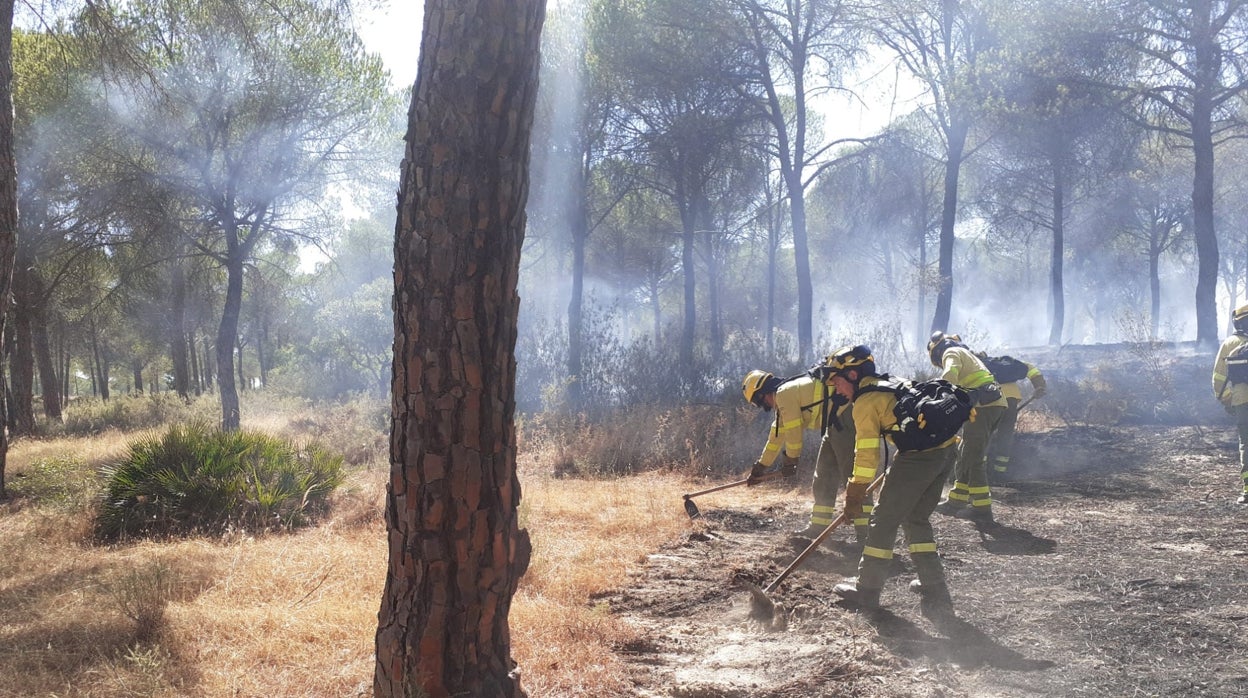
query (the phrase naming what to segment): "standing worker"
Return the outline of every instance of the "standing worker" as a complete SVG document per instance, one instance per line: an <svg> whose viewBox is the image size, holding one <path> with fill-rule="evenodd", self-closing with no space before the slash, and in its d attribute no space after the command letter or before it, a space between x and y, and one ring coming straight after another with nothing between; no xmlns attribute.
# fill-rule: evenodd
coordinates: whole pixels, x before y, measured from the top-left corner
<svg viewBox="0 0 1248 698"><path fill-rule="evenodd" d="M1033 390L1030 400L1038 399L1046 393L1046 382L1039 368L1033 364L1008 356L990 357L984 351L976 354L982 360L1000 386L1002 394L1006 401L1006 409L989 443L988 460L996 477L1007 477L1021 402L1022 394L1020 384L1023 379L1029 381Z"/></svg>
<svg viewBox="0 0 1248 698"><path fill-rule="evenodd" d="M814 501L808 525L793 534L812 539L834 521L839 483L844 482L852 465L854 437L852 414L848 402L835 395L825 380L809 373L783 381L764 371L755 370L748 373L743 382L743 394L747 401L767 411L775 410L776 415L762 454L751 470L750 478L756 480L774 471L771 467L783 449L784 455L783 475L789 477L794 476L802 449L804 429L819 430L822 436L816 460L813 488ZM860 542L865 538L871 505L868 501L853 522Z"/></svg>
<svg viewBox="0 0 1248 698"><path fill-rule="evenodd" d="M936 509L941 513L968 519L978 523L993 523L991 492L987 478L986 457L989 442L1004 414L1007 404L1001 393L1001 389L983 362L957 336L938 331L933 333L928 344L929 358L933 366L942 369L941 378L965 389L973 396L976 406L976 416L963 427L962 440L954 471L954 485L947 497Z"/></svg>
<svg viewBox="0 0 1248 698"><path fill-rule="evenodd" d="M930 521L930 517L938 502L950 468L949 447L957 441L956 434L925 450L898 451L889 469L870 522L866 543L859 561L857 578L835 585L834 592L865 610L878 609L881 590L890 570L898 529L903 528L918 577L917 583L911 586L922 594L921 610L924 615L937 620L953 618L953 607ZM889 377L878 374L871 350L865 345L842 348L829 358L830 378L838 395L846 396L854 406L855 452L852 473L846 485L845 508L846 515L856 515L864 502L867 486L874 480L886 438L899 426L895 411L898 401L895 392L877 387Z"/></svg>
<svg viewBox="0 0 1248 698"><path fill-rule="evenodd" d="M1216 356L1212 377L1212 386L1215 397L1221 402L1225 410L1235 419L1239 441L1239 458L1241 469L1242 490L1237 502L1241 504L1248 504L1248 303L1236 308L1232 314L1233 334L1223 341Z"/></svg>

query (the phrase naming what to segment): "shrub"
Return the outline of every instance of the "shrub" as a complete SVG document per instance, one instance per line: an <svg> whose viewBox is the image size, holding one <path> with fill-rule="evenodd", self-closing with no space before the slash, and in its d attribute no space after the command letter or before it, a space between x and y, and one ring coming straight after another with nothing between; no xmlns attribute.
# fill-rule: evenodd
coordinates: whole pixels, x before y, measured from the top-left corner
<svg viewBox="0 0 1248 698"><path fill-rule="evenodd" d="M199 416L210 416L214 407L219 412L219 403L214 396L201 397L188 404L171 391L152 394L137 393L119 395L106 401L96 398L81 398L71 401L65 408L63 425L50 426L49 433L55 435L59 433L69 436L80 436L97 434L107 429L132 430L156 428L171 421L183 421Z"/></svg>
<svg viewBox="0 0 1248 698"><path fill-rule="evenodd" d="M108 484L97 522L97 534L106 539L130 535L223 531L230 526L248 529L288 528L304 524L308 516L325 508L328 495L344 480L342 459L313 444L300 448L266 433L247 431L225 432L198 422L172 426L164 434L144 437L131 444L123 460L104 469Z"/></svg>

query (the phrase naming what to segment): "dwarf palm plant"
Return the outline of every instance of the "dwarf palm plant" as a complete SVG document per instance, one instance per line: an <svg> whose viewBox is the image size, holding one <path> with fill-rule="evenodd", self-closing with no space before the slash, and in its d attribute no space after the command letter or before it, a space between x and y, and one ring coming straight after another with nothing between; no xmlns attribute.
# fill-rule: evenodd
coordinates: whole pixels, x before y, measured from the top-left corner
<svg viewBox="0 0 1248 698"><path fill-rule="evenodd" d="M343 480L342 456L333 455L314 444L299 447L271 435L253 431L224 431L197 422L172 426L162 434L152 434L134 441L122 459L104 469L108 484L97 522L97 533L104 538L146 534L211 533L231 527L250 529L290 528L303 524L309 515L324 508L328 496Z"/></svg>

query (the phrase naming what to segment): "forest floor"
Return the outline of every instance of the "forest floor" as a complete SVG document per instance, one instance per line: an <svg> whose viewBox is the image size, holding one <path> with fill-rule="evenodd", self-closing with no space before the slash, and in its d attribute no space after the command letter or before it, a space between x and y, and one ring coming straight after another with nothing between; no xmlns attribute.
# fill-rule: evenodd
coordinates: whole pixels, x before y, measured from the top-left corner
<svg viewBox="0 0 1248 698"><path fill-rule="evenodd" d="M1233 429L1153 426L1101 427L1059 426L1019 434L1011 479L992 488L997 525L988 527L934 513L933 521L960 622L939 629L920 614L918 598L905 587L915 574L899 538L896 575L886 583L881 611L870 614L852 611L832 593L833 584L855 573L857 560L844 554L853 530L839 530L769 596L779 607L772 624L751 618L752 602L743 582L765 587L798 555L806 541L788 536L805 522L810 495L758 508L717 506L713 494L697 499L702 514L684 540L655 552L622 588L604 597L614 612L643 631L643 640L616 649L632 670L636 696L694 698L833 696L877 697L1028 696L1248 696L1248 506L1237 505L1238 471Z"/></svg>

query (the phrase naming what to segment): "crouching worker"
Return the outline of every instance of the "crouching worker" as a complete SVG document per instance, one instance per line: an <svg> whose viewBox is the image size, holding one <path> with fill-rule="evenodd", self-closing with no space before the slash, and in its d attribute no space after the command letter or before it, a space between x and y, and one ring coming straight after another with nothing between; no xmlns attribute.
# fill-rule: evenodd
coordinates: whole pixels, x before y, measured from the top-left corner
<svg viewBox="0 0 1248 698"><path fill-rule="evenodd" d="M783 381L760 369L748 373L743 383L743 394L747 401L767 411L775 411L776 415L762 454L751 470L749 485L775 477L778 473L773 465L783 450L784 458L779 474L788 477L794 476L802 450L804 430L818 430L822 435L816 462L813 486L813 505L808 525L793 533L799 537L814 538L833 522L839 486L848 476L852 465L854 437L851 408L843 397L834 395L828 384L819 376L807 373ZM861 542L865 535L871 505L868 500L853 522Z"/></svg>
<svg viewBox="0 0 1248 698"><path fill-rule="evenodd" d="M866 543L859 562L858 577L834 586L836 594L866 610L878 608L882 587L889 573L899 527L904 531L919 579L913 587L922 594L921 611L930 618L941 620L953 618L953 608L930 519L937 504L953 461L949 449L957 442L956 431L971 411L970 398L962 391L955 391L961 402L957 407L962 415L939 435L930 436L935 443L919 450L901 448L897 413L899 396L908 395L911 384L878 374L870 348L861 345L841 349L829 359L830 379L837 393L845 395L852 402L856 438L854 468L846 487L845 508L850 515L859 511L869 484L874 480L886 438L900 448L886 476L870 521Z"/></svg>

